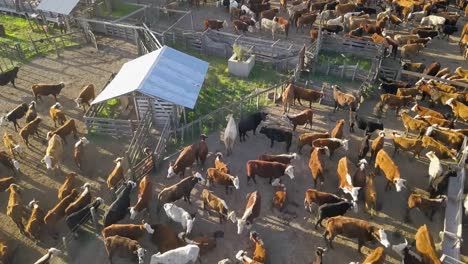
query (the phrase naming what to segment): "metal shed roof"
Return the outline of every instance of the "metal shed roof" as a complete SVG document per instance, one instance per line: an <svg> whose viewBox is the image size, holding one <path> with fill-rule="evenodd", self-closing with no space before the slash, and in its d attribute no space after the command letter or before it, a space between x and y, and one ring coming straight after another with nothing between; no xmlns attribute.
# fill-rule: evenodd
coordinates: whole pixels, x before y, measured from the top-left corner
<svg viewBox="0 0 468 264"><path fill-rule="evenodd" d="M73 10L79 2L81 0L42 0L38 6L37 7L38 10L52 12L64 15L69 15Z"/></svg>
<svg viewBox="0 0 468 264"><path fill-rule="evenodd" d="M157 97L172 103L193 109L195 105L207 72L209 64L204 61L181 52L166 46L124 64L119 72L115 77L96 98L91 104L94 104L136 91L152 97Z"/></svg>

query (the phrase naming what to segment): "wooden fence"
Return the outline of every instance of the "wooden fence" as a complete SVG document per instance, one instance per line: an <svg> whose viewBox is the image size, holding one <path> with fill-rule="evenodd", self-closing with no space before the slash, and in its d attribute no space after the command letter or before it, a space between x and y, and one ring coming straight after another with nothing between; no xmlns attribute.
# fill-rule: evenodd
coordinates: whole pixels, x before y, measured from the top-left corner
<svg viewBox="0 0 468 264"><path fill-rule="evenodd" d="M361 57L369 58L382 57L384 51L384 47L382 44L369 41L358 40L344 37L334 34L326 33L322 32L320 48L322 50L332 51L336 52L347 53L355 54Z"/></svg>
<svg viewBox="0 0 468 264"><path fill-rule="evenodd" d="M138 126L139 120L122 120L102 117L98 117L101 112L106 105L106 103L100 103L91 106L87 111L83 117L89 134L100 134L119 137L122 136L133 136L133 132L135 131Z"/></svg>
<svg viewBox="0 0 468 264"><path fill-rule="evenodd" d="M13 46L10 45L5 43L0 43L0 72L3 72L8 70L16 66L20 63L25 59L25 56L23 51L19 43Z"/></svg>
<svg viewBox="0 0 468 264"><path fill-rule="evenodd" d="M36 54L44 54L49 52L54 49L58 58L60 55L60 49L65 47L74 46L78 44L82 44L88 42L88 36L84 30L76 31L64 34L51 36L43 38L37 39L33 39L29 34L29 39L31 43Z"/></svg>

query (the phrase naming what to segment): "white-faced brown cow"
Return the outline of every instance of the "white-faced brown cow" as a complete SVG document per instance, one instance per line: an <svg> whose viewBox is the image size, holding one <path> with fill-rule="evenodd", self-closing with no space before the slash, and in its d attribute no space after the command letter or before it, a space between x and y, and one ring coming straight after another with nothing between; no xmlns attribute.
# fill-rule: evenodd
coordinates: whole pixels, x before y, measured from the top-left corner
<svg viewBox="0 0 468 264"><path fill-rule="evenodd" d="M252 221L260 215L261 205L261 197L259 192L255 191L250 194L249 197L243 216L239 219L237 219L238 235L242 234L244 228L250 229L253 223L254 222Z"/></svg>

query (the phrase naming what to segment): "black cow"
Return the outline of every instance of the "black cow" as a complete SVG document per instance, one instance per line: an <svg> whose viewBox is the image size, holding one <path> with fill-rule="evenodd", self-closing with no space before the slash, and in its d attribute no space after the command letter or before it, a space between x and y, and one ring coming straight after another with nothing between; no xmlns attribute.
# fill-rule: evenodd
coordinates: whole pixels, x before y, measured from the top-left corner
<svg viewBox="0 0 468 264"><path fill-rule="evenodd" d="M351 202L347 201L340 201L342 202L325 204L321 205L318 209L319 213L315 226L315 229L317 229L317 225L319 225L323 227L322 223L323 219L336 216L344 215L353 205Z"/></svg>
<svg viewBox="0 0 468 264"><path fill-rule="evenodd" d="M383 94L392 94L396 95L398 88L403 88L397 83L388 83L382 82L379 88Z"/></svg>
<svg viewBox="0 0 468 264"><path fill-rule="evenodd" d="M16 88L15 83L15 79L17 78L17 74L19 70L19 67L17 66L12 69L8 71L1 73L0 74L0 86L4 86L11 82L11 83L15 89Z"/></svg>
<svg viewBox="0 0 468 264"><path fill-rule="evenodd" d="M361 117L356 114L355 117L355 122L352 122L350 126L350 132L354 132L354 127L356 122L357 123L357 127L360 129L365 131L365 135L368 134L370 134L376 130L383 130L384 128L383 124L382 123L369 120L363 117Z"/></svg>
<svg viewBox="0 0 468 264"><path fill-rule="evenodd" d="M360 147L358 156L358 160L364 159L366 156L370 148L369 141L371 133L367 134L366 135L362 142Z"/></svg>
<svg viewBox="0 0 468 264"><path fill-rule="evenodd" d="M19 105L0 119L0 125L7 125L7 122L13 122L15 130L16 131L17 131L17 127L22 128L18 125L17 120L20 119L25 116L25 115L29 108L27 103L21 103L23 104Z"/></svg>
<svg viewBox="0 0 468 264"><path fill-rule="evenodd" d="M269 113L262 112L258 112L241 119L239 122L238 126L240 141L245 141L245 137L248 136L247 133L248 131L253 130L253 135L255 135L256 131L257 128L261 121L265 121L268 114Z"/></svg>
<svg viewBox="0 0 468 264"><path fill-rule="evenodd" d="M357 5L355 9L355 12L363 12L370 15L375 14L376 14L376 9L374 8L366 7L362 5Z"/></svg>
<svg viewBox="0 0 468 264"><path fill-rule="evenodd" d="M260 133L265 135L266 136L271 140L271 144L270 147L273 147L274 143L274 141L282 142L286 142L286 152L289 152L292 140L292 133L288 131L285 131L281 129L274 128L262 127L260 131Z"/></svg>
<svg viewBox="0 0 468 264"><path fill-rule="evenodd" d="M458 29L456 25L442 25L440 32L444 34L443 35L441 39L443 39L447 36L448 41L449 40L451 35L458 31Z"/></svg>
<svg viewBox="0 0 468 264"><path fill-rule="evenodd" d="M457 177L457 171L451 168L448 168L450 169L446 171L441 175L433 179L430 183L429 188L429 192L430 198L435 198L442 195L447 195L447 191L450 177Z"/></svg>
<svg viewBox="0 0 468 264"><path fill-rule="evenodd" d="M339 4L339 1L335 1L327 3L324 7L324 10L335 10L337 5Z"/></svg>
<svg viewBox="0 0 468 264"><path fill-rule="evenodd" d="M321 29L331 33L335 33L336 34L344 30L343 26L339 25L323 25Z"/></svg>
<svg viewBox="0 0 468 264"><path fill-rule="evenodd" d="M128 181L124 189L120 193L117 198L110 206L108 210L104 216L104 227L114 224L123 219L129 211L128 209L130 206L130 193L132 189L136 186L136 182Z"/></svg>
<svg viewBox="0 0 468 264"><path fill-rule="evenodd" d="M66 223L70 231L76 234L78 228L86 223L87 223L91 216L91 208L95 208L94 209L96 213L100 205L104 203L103 199L99 197L97 197L95 201L92 203L73 213L66 217Z"/></svg>

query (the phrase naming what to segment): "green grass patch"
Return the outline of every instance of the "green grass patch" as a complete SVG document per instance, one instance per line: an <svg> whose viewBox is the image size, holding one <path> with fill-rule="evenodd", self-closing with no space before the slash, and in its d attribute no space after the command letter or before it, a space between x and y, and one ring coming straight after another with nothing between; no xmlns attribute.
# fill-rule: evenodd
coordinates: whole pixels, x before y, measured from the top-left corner
<svg viewBox="0 0 468 264"><path fill-rule="evenodd" d="M186 49L179 47L175 47L179 50L210 63L210 65L203 86L201 90L196 104L195 109L187 111L187 122L190 122L200 117L209 113L214 110L238 100L254 92L256 88L265 88L273 86L287 79L289 75L280 73L268 66L256 64L252 70L248 78L241 78L229 74L228 70L227 59L201 54L195 51Z"/></svg>
<svg viewBox="0 0 468 264"><path fill-rule="evenodd" d="M119 98L115 98L106 101L104 106L101 110L97 115L96 117L103 118L115 119L119 119L120 111L118 111L118 109L120 105L120 100Z"/></svg>
<svg viewBox="0 0 468 264"><path fill-rule="evenodd" d="M371 69L372 64L371 60L350 54L341 53L337 52L325 51L321 51L319 55L319 63L322 64L349 65L356 65L356 63L360 63L359 64L358 68L361 70L367 71Z"/></svg>
<svg viewBox="0 0 468 264"><path fill-rule="evenodd" d="M21 47L25 57L26 61L32 59L36 54L28 36L29 33L32 39L36 40L60 34L59 29L49 27L47 37L42 29L40 29L31 19L31 27L27 19L6 15L0 15L0 24L4 24L6 35L5 37L0 37L0 43L4 43L10 46L14 46L18 43ZM45 41L42 43L37 43L38 51L44 54L55 50L54 46L51 41ZM57 45L60 48L64 46L72 46L78 44L67 40L62 41L61 38L55 38ZM17 60L17 57L9 52L5 52L0 48L0 57ZM17 63L21 63L19 60Z"/></svg>
<svg viewBox="0 0 468 264"><path fill-rule="evenodd" d="M113 18L118 18L123 17L141 8L140 6L135 5L119 1L115 1L114 3L113 1L112 13L108 15Z"/></svg>

